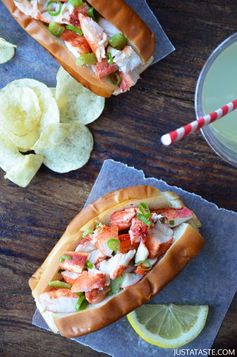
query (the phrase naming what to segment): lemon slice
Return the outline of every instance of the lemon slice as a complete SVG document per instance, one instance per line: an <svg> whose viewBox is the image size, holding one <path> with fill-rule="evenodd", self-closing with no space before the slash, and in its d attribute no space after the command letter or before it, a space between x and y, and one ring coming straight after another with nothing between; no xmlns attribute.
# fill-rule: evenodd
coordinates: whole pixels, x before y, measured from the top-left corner
<svg viewBox="0 0 237 357"><path fill-rule="evenodd" d="M186 345L197 337L203 329L205 325L208 313L208 305L193 306L189 305L176 305L172 304L168 305L152 304L154 305L144 305L127 315L128 321L139 336L147 342L153 345L164 348L177 348Z"/></svg>

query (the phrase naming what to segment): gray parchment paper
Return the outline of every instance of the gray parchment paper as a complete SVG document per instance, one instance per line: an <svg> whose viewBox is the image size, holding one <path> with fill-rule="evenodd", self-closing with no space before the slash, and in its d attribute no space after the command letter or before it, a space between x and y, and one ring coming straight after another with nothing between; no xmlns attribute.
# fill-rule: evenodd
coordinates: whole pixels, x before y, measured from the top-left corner
<svg viewBox="0 0 237 357"><path fill-rule="evenodd" d="M86 204L90 203L109 191L133 185L141 185L146 184L156 187L161 190L172 190L178 193L189 208L193 209L200 219L203 225L201 230L206 242L205 246L200 255L191 261L187 267L167 286L150 302L155 303L200 304L208 304L210 308L207 324L204 330L198 338L186 348L207 349L211 347L235 293L237 284L237 268L236 263L237 241L237 213L220 208L196 195L185 191L180 188L169 186L166 182L152 178L145 178L144 173L121 163L110 160L106 160L93 187ZM140 339L132 329L125 318L99 331L83 337L75 339L79 343L89 346L95 350L109 354L115 357L153 357L157 356L168 357L174 356L174 350L162 350L148 344ZM33 324L42 328L47 329L46 325L37 311L33 318Z"/></svg>
<svg viewBox="0 0 237 357"><path fill-rule="evenodd" d="M56 73L58 69L58 64L49 53L45 50L24 31L17 23L0 1L0 36L13 43L17 46L16 56L9 62L0 66L0 87L4 86L11 81L17 79L26 77L39 80L50 86L55 86ZM157 44L154 63L158 62L169 54L174 51L174 47L167 37L158 21L149 7L146 0L126 0L131 7L133 7L150 27L156 35Z"/></svg>

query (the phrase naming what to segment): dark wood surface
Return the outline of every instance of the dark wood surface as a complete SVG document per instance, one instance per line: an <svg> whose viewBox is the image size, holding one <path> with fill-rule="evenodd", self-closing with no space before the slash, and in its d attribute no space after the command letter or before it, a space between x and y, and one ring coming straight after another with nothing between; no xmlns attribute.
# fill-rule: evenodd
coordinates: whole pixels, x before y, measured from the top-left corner
<svg viewBox="0 0 237 357"><path fill-rule="evenodd" d="M1 278L0 301L0 355L5 357L42 356L103 356L64 338L39 330L31 325L31 320L35 307L26 281L44 259L62 233L66 225L81 208L87 197L104 160L108 158L112 158L144 170L147 176L153 176L164 179L170 184L177 185L198 194L222 207L237 210L237 199L236 170L224 162L213 153L199 134L192 137L170 148L160 146L160 135L194 118L194 93L196 81L200 71L211 50L215 48L217 44L237 30L237 3L232 0L151 0L150 4L176 48L176 52L146 71L138 85L128 94L108 100L103 116L91 126L95 140L95 147L91 160L84 168L76 172L64 175L57 175L45 168L41 169L29 188L23 190L4 180L1 171L0 212L0 266ZM236 346L237 336L237 300L232 305L214 344L214 348L229 348Z"/></svg>

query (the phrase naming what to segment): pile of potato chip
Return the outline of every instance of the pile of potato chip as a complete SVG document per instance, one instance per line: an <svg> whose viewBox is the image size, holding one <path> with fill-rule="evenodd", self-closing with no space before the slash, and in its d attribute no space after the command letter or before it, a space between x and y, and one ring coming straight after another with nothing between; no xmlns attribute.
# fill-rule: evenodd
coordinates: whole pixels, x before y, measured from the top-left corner
<svg viewBox="0 0 237 357"><path fill-rule="evenodd" d="M10 83L0 91L0 166L6 173L5 177L21 187L26 187L30 182L39 169L42 163L50 169L59 173L65 173L82 167L89 160L93 145L93 138L91 133L85 125L91 123L99 117L104 109L105 99L94 94L80 84L61 67L57 74L57 83L56 88L49 88L41 82L31 79L24 79L16 80Z"/></svg>

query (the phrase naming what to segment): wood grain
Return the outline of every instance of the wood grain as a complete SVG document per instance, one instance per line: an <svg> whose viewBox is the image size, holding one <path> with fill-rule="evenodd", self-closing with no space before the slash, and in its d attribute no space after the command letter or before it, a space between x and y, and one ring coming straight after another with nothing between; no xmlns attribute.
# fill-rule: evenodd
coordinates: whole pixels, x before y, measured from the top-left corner
<svg viewBox="0 0 237 357"><path fill-rule="evenodd" d="M28 189L23 190L4 180L1 171L0 210L0 264L1 280L0 303L0 355L5 357L52 356L79 356L89 357L102 355L73 342L38 329L31 325L31 320L35 307L26 281L43 260L62 233L69 220L82 208L103 162L106 158L112 158L144 170L147 176L154 176L166 180L169 184L181 186L200 195L222 207L237 210L237 199L236 170L224 162L214 154L199 134L189 138L170 148L161 147L160 135L194 118L194 90L199 73L209 54L221 41L237 30L237 7L234 0L221 1L217 0L151 0L150 4L176 47L176 52L145 72L141 81L130 93L107 101L106 109L101 119L91 125L95 140L95 148L90 162L81 170L64 175L57 175L43 167ZM214 344L213 348L230 348L236 346L237 334L237 302L235 298Z"/></svg>

